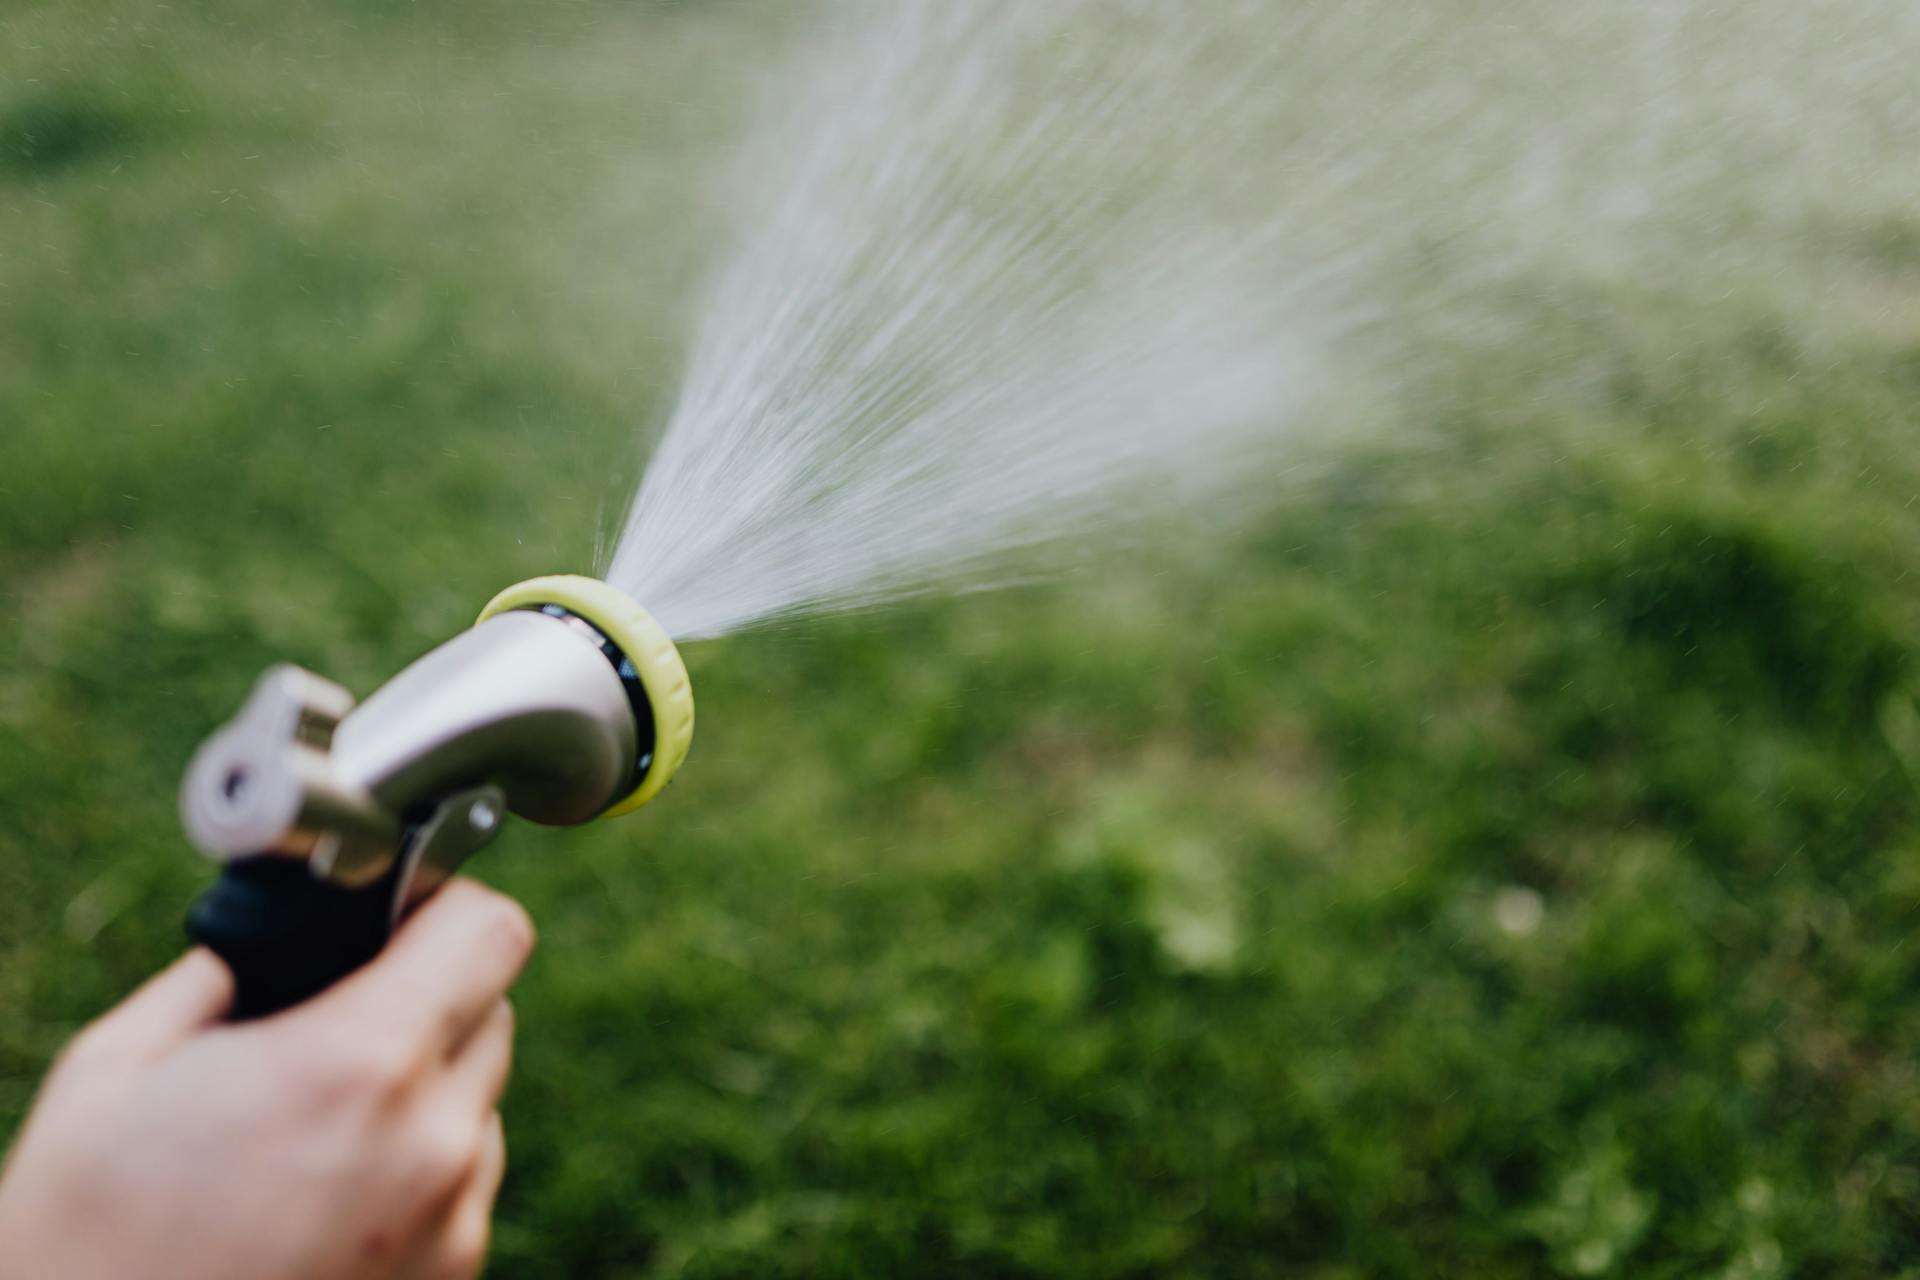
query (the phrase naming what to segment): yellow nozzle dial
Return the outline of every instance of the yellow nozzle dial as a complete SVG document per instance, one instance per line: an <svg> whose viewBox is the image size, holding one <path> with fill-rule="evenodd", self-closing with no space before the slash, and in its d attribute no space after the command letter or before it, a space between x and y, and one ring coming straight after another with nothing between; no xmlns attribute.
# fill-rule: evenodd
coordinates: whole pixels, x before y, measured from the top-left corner
<svg viewBox="0 0 1920 1280"><path fill-rule="evenodd" d="M689 751L694 726L694 705L687 670L670 636L649 613L621 591L600 580L580 575L554 575L527 580L502 590L481 610L478 623L510 610L550 604L569 610L602 631L631 661L646 692L654 716L655 758L638 787L608 808L601 816L617 816L644 806L668 784Z"/></svg>

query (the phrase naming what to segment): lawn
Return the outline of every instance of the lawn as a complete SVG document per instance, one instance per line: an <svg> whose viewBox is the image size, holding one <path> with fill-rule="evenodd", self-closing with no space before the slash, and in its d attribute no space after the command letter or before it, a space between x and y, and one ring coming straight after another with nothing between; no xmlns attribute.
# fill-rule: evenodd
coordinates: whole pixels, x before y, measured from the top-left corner
<svg viewBox="0 0 1920 1280"><path fill-rule="evenodd" d="M516 998L522 1026L493 1273L503 1276L1920 1276L1920 677L1910 651L1920 627L1920 211L1835 199L1744 288L1655 298L1584 275L1506 284L1513 341L1430 351L1402 389L1359 407L1256 523L1206 545L1118 555L1075 580L775 627L689 647L701 732L673 791L640 816L570 832L515 826L474 869L532 909L544 941ZM174 790L189 753L271 660L296 660L363 692L458 628L505 582L585 568L672 390L709 236L703 201L737 124L738 87L782 40L764 5L241 5L29 0L0 12L0 1133L10 1132L61 1042L181 946L180 914L210 873L179 836Z"/></svg>

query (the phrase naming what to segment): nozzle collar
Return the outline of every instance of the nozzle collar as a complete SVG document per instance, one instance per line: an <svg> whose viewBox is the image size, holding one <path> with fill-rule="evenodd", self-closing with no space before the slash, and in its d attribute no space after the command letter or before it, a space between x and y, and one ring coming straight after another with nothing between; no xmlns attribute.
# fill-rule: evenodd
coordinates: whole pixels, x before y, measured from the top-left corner
<svg viewBox="0 0 1920 1280"><path fill-rule="evenodd" d="M604 816L617 816L643 806L668 784L688 753L694 726L694 705L685 665L670 636L649 613L621 591L599 580L579 575L557 575L527 580L501 591L481 612L479 622L509 611L528 609L547 613L549 607L589 624L624 660L645 699L634 704L636 726L640 739L633 789L607 809ZM631 695L634 687L618 660L614 663Z"/></svg>
<svg viewBox="0 0 1920 1280"><path fill-rule="evenodd" d="M631 658L610 638L589 620L562 605L542 604L521 606L511 612L532 612L574 625L598 647L620 680L635 719L636 737L635 760L632 785L623 796L639 789L644 783L656 760L657 735L654 710L645 687Z"/></svg>

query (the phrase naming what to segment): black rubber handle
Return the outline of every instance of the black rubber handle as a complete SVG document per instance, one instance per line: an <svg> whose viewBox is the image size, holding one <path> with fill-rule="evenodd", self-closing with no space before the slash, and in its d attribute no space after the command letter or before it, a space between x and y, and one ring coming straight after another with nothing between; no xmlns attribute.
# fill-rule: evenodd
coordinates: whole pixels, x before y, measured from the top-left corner
<svg viewBox="0 0 1920 1280"><path fill-rule="evenodd" d="M221 956L235 976L236 994L230 1017L237 1020L260 1018L298 1004L368 962L387 942L398 869L366 888L348 889L314 878L303 859L264 855L228 862L217 882L192 903L186 923L189 935Z"/></svg>

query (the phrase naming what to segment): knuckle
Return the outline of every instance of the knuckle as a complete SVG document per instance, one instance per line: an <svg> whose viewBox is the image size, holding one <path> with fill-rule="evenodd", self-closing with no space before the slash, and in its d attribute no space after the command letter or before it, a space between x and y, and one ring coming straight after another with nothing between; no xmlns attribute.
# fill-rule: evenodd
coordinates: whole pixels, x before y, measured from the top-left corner
<svg viewBox="0 0 1920 1280"><path fill-rule="evenodd" d="M403 1042L381 1038L371 1041L352 1056L352 1072L369 1087L379 1091L389 1092L406 1087L415 1079L419 1068L418 1054Z"/></svg>
<svg viewBox="0 0 1920 1280"><path fill-rule="evenodd" d="M418 1074L419 1066L418 1056L402 1042L387 1037L365 1036L337 1047L329 1053L321 1071L323 1085L336 1097L392 1099L409 1091Z"/></svg>
<svg viewBox="0 0 1920 1280"><path fill-rule="evenodd" d="M457 1187L467 1179L476 1162L477 1144L468 1126L445 1122L426 1125L415 1143L415 1156L422 1185L436 1193L442 1193Z"/></svg>

